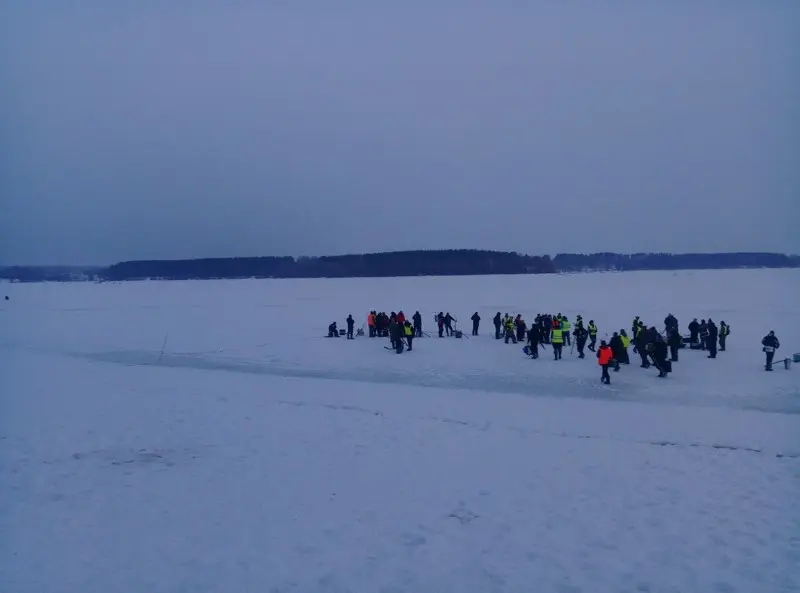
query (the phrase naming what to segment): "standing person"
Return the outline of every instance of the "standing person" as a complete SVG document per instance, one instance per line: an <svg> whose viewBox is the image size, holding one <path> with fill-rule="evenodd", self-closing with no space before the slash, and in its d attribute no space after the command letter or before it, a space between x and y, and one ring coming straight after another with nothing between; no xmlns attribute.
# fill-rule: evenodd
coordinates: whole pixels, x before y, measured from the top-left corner
<svg viewBox="0 0 800 593"><path fill-rule="evenodd" d="M570 333L571 325L566 316L563 316L561 320L561 329L563 330L563 334L565 339L565 343L567 346L571 346L571 340Z"/></svg>
<svg viewBox="0 0 800 593"><path fill-rule="evenodd" d="M707 338L707 347L709 351L709 355L708 358L712 359L716 359L717 349L718 333L718 329L716 325L710 317L707 324L708 337Z"/></svg>
<svg viewBox="0 0 800 593"><path fill-rule="evenodd" d="M670 351L670 357L672 362L678 362L678 353L682 340L682 338L678 329L678 328L673 327L670 331L668 335L668 344Z"/></svg>
<svg viewBox="0 0 800 593"><path fill-rule="evenodd" d="M625 350L622 339L618 332L614 332L609 344L608 344L613 354L613 358L617 363L614 367L614 371L619 371L619 365L624 360Z"/></svg>
<svg viewBox="0 0 800 593"><path fill-rule="evenodd" d="M727 337L730 333L730 328L725 322L721 320L719 328L719 350L723 353L726 349L726 343Z"/></svg>
<svg viewBox="0 0 800 593"><path fill-rule="evenodd" d="M576 328L573 333L575 340L579 358L581 359L585 358L584 350L589 334L587 330L583 327L582 323L578 322L576 324Z"/></svg>
<svg viewBox="0 0 800 593"><path fill-rule="evenodd" d="M652 343L653 347L652 356L655 363L659 371L658 377L661 378L666 377L668 372L667 359L667 345L660 334L653 327L653 330L656 336L656 340Z"/></svg>
<svg viewBox="0 0 800 593"><path fill-rule="evenodd" d="M605 341L601 341L601 344L597 352L598 364L601 366L602 370L601 382L610 385L610 376L608 372L608 368L613 358L613 353L611 348L607 345Z"/></svg>
<svg viewBox="0 0 800 593"><path fill-rule="evenodd" d="M354 340L354 320L351 313L349 314L346 320L347 328L347 332L346 336L348 340Z"/></svg>
<svg viewBox="0 0 800 593"><path fill-rule="evenodd" d="M535 324L533 324L528 332L528 342L530 346L530 353L533 359L538 359L539 352L538 347L541 340L541 327Z"/></svg>
<svg viewBox="0 0 800 593"><path fill-rule="evenodd" d="M647 341L647 331L640 329L634 341L637 353L640 355L641 361L641 368L650 368L650 363L648 359L648 354L646 349Z"/></svg>
<svg viewBox="0 0 800 593"><path fill-rule="evenodd" d="M390 338L395 352L399 354L403 352L404 348L405 329L403 325L397 323L396 318L395 318L390 321Z"/></svg>
<svg viewBox="0 0 800 593"><path fill-rule="evenodd" d="M372 338L376 336L376 311L371 311L367 319L369 335Z"/></svg>
<svg viewBox="0 0 800 593"><path fill-rule="evenodd" d="M697 343L698 339L698 336L700 332L700 324L695 317L692 322L688 326L690 333L690 343L693 344Z"/></svg>
<svg viewBox="0 0 800 593"><path fill-rule="evenodd" d="M766 360L765 371L773 371L772 365L775 353L780 347L779 341L774 331L770 331L769 334L762 339L763 350L766 354Z"/></svg>
<svg viewBox="0 0 800 593"><path fill-rule="evenodd" d="M476 310L471 319L473 324L472 329L472 336L479 336L479 326L481 318Z"/></svg>
<svg viewBox="0 0 800 593"><path fill-rule="evenodd" d="M438 337L442 338L444 336L445 318L443 312L440 312L436 318L438 329Z"/></svg>
<svg viewBox="0 0 800 593"><path fill-rule="evenodd" d="M514 320L510 317L507 316L505 319L505 342L507 345L510 339L515 345L517 342L515 331Z"/></svg>
<svg viewBox="0 0 800 593"><path fill-rule="evenodd" d="M405 326L406 317L405 316L404 312L401 310L397 313L396 318L397 322L404 326Z"/></svg>
<svg viewBox="0 0 800 593"><path fill-rule="evenodd" d="M631 341L624 329L620 329L620 337L623 347L622 353L623 357L619 362L622 364L630 365L630 361L629 354L627 349L630 347Z"/></svg>
<svg viewBox="0 0 800 593"><path fill-rule="evenodd" d="M523 318L519 315L518 315L516 323L517 341L520 342L524 340L526 335L527 326Z"/></svg>
<svg viewBox="0 0 800 593"><path fill-rule="evenodd" d="M388 323L388 336L390 340L392 350L398 348L396 338L399 335L403 334L397 331L397 326L396 319L394 316L390 316Z"/></svg>
<svg viewBox="0 0 800 593"><path fill-rule="evenodd" d="M404 332L409 352L411 352L413 348L414 330L412 325L409 321L405 321L403 325Z"/></svg>
<svg viewBox="0 0 800 593"><path fill-rule="evenodd" d="M551 341L554 353L554 360L561 360L562 356L562 351L564 342L564 338L563 331L559 325L552 330L551 337Z"/></svg>
<svg viewBox="0 0 800 593"><path fill-rule="evenodd" d="M593 352L594 352L596 348L597 332L597 328L593 320L590 320L588 326L588 330L590 342L588 349Z"/></svg>
<svg viewBox="0 0 800 593"><path fill-rule="evenodd" d="M501 329L502 321L500 312L497 312L496 316L493 318L493 322L495 329L495 339L501 339Z"/></svg>
<svg viewBox="0 0 800 593"><path fill-rule="evenodd" d="M699 337L701 346L701 350L706 350L707 348L708 329L708 325L705 319L702 319L700 323L699 329L700 333Z"/></svg>
<svg viewBox="0 0 800 593"><path fill-rule="evenodd" d="M448 311L444 318L444 324L447 336L451 336L453 333L452 323L455 319Z"/></svg>
<svg viewBox="0 0 800 593"><path fill-rule="evenodd" d="M422 337L422 317L418 310L417 310L413 316L412 316L414 332L416 337Z"/></svg>

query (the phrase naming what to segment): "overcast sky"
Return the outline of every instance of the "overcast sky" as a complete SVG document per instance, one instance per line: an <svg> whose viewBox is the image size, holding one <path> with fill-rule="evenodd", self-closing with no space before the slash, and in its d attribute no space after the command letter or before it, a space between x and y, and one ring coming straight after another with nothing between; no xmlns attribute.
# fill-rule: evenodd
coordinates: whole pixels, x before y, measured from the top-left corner
<svg viewBox="0 0 800 593"><path fill-rule="evenodd" d="M424 248L480 248L554 254L558 252L769 250L800 253L800 54L800 2L793 0L620 2L416 1L398 3L330 0L81 2L6 0L0 4L0 263L109 263L129 259L256 255L307 255Z"/></svg>

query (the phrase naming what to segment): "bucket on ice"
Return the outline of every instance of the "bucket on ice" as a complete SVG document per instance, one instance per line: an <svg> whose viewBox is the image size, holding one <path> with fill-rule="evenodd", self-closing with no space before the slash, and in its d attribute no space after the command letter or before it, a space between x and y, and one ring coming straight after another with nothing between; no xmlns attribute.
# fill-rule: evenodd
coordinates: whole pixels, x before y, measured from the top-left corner
<svg viewBox="0 0 800 593"><path fill-rule="evenodd" d="M797 353L793 354L793 362L798 363L800 363L800 353Z"/></svg>
<svg viewBox="0 0 800 593"><path fill-rule="evenodd" d="M786 370L790 370L792 362L792 359L788 358L784 359L784 366Z"/></svg>

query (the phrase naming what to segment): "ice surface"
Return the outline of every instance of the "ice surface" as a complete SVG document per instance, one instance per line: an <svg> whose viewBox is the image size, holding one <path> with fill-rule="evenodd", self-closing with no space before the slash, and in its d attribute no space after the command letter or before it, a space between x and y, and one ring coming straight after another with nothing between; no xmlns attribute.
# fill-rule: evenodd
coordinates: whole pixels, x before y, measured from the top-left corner
<svg viewBox="0 0 800 593"><path fill-rule="evenodd" d="M800 367L765 374L759 340L772 328L783 341L779 359L800 350L800 273L796 270L735 271L441 278L0 285L10 301L0 301L0 591L158 592L497 591L615 592L634 591L793 591L800 587ZM659 327L669 311L685 326L695 315L731 324L728 351L709 361L701 352L685 352L665 381L635 365L613 374L611 387L602 386L594 359L529 360L515 347L489 338L491 317L498 311L534 316L539 310L595 319L602 334L629 327L634 314ZM322 339L328 324L351 313L361 322L369 309L400 310L420 310L430 330L434 312L449 311L464 321L477 309L484 319L480 338L417 340L412 353L388 353L382 340Z"/></svg>

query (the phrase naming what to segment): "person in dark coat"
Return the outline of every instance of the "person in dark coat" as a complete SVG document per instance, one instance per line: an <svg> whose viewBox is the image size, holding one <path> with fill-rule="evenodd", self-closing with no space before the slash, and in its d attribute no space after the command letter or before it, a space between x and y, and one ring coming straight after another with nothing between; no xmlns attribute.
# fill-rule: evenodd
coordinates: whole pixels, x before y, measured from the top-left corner
<svg viewBox="0 0 800 593"><path fill-rule="evenodd" d="M702 350L706 350L707 346L708 330L708 325L705 319L702 319L700 323L699 329L700 333L699 337Z"/></svg>
<svg viewBox="0 0 800 593"><path fill-rule="evenodd" d="M447 336L451 336L453 333L453 329L452 324L455 319L448 311L444 317L444 325Z"/></svg>
<svg viewBox="0 0 800 593"><path fill-rule="evenodd" d="M438 335L440 338L444 336L445 318L443 312L440 312L436 318L438 329Z"/></svg>
<svg viewBox="0 0 800 593"><path fill-rule="evenodd" d="M351 340L354 339L354 320L351 314L346 318L347 330L347 339Z"/></svg>
<svg viewBox="0 0 800 593"><path fill-rule="evenodd" d="M653 344L653 349L652 356L657 368L659 371L659 377L662 378L667 376L667 345L659 333L658 338Z"/></svg>
<svg viewBox="0 0 800 593"><path fill-rule="evenodd" d="M616 362L614 365L614 370L619 372L619 363L624 359L625 353L625 349L624 344L620 335L615 331L612 337L608 344L612 350L613 356Z"/></svg>
<svg viewBox="0 0 800 593"><path fill-rule="evenodd" d="M779 339L775 335L775 331L770 331L769 334L762 339L763 350L766 355L766 360L765 371L773 371L772 365L775 353L780 347Z"/></svg>
<svg viewBox="0 0 800 593"><path fill-rule="evenodd" d="M418 310L412 317L413 325L414 332L416 337L422 337L422 317Z"/></svg>
<svg viewBox="0 0 800 593"><path fill-rule="evenodd" d="M576 324L576 328L573 332L575 339L576 346L578 353L580 359L586 358L585 357L584 349L589 336L588 330L586 330L580 321Z"/></svg>
<svg viewBox="0 0 800 593"><path fill-rule="evenodd" d="M530 354L533 359L538 359L539 355L539 344L541 340L541 329L538 325L534 324L530 328L527 335L527 339L530 349Z"/></svg>
<svg viewBox="0 0 800 593"><path fill-rule="evenodd" d="M679 326L677 318L670 312L664 321L665 327L665 331L668 333L670 329L677 328Z"/></svg>
<svg viewBox="0 0 800 593"><path fill-rule="evenodd" d="M497 312L496 316L493 318L493 322L495 329L495 338L499 340L501 337L502 320L500 312Z"/></svg>
<svg viewBox="0 0 800 593"><path fill-rule="evenodd" d="M682 338L678 329L678 328L673 327L668 334L668 338L667 342L670 350L670 357L672 362L678 362L678 353L680 346L682 342Z"/></svg>
<svg viewBox="0 0 800 593"><path fill-rule="evenodd" d="M636 352L640 355L641 363L641 368L649 368L650 364L646 348L648 341L648 331L644 329L639 329L638 333L634 341L636 348Z"/></svg>
<svg viewBox="0 0 800 593"><path fill-rule="evenodd" d="M727 337L730 333L730 327L722 320L719 327L719 351L724 352L726 348L726 343Z"/></svg>
<svg viewBox="0 0 800 593"><path fill-rule="evenodd" d="M709 352L708 358L712 359L716 358L717 351L718 329L716 325L713 320L709 319L707 325L707 329L708 335L706 341L706 345Z"/></svg>
<svg viewBox="0 0 800 593"><path fill-rule="evenodd" d="M339 334L336 321L334 322L328 326L328 336L326 337L339 337Z"/></svg>
<svg viewBox="0 0 800 593"><path fill-rule="evenodd" d="M692 322L689 324L688 328L690 332L690 341L692 344L697 343L700 330L700 324L695 317Z"/></svg>
<svg viewBox="0 0 800 593"><path fill-rule="evenodd" d="M523 318L519 314L515 320L515 324L517 335L517 341L520 342L525 340L526 334L527 326Z"/></svg>
<svg viewBox="0 0 800 593"><path fill-rule="evenodd" d="M403 352L404 348L404 341L405 335L404 326L398 323L395 319L390 322L390 337L393 349L399 354Z"/></svg>
<svg viewBox="0 0 800 593"><path fill-rule="evenodd" d="M472 329L472 336L479 336L479 326L481 318L476 311L471 318L473 324Z"/></svg>

